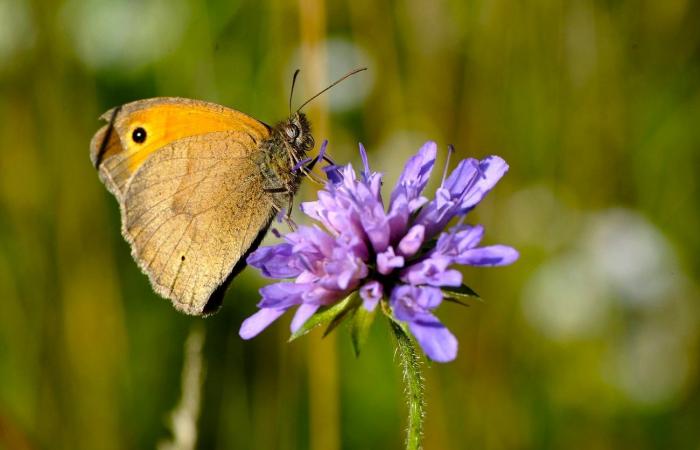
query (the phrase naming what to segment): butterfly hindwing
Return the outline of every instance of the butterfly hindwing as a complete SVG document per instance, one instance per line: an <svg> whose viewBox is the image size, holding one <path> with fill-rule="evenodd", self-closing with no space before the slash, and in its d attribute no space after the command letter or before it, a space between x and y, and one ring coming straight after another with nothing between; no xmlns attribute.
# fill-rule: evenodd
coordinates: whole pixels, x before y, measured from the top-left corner
<svg viewBox="0 0 700 450"><path fill-rule="evenodd" d="M190 314L203 314L213 293L226 282L237 263L246 255L261 231L266 230L274 214L272 202L263 188L264 181L255 161L247 150L252 144L243 132L218 132L179 140L160 149L146 160L137 171L128 185L121 207L124 238L131 244L133 257L148 276L156 292L172 301L177 309Z"/></svg>

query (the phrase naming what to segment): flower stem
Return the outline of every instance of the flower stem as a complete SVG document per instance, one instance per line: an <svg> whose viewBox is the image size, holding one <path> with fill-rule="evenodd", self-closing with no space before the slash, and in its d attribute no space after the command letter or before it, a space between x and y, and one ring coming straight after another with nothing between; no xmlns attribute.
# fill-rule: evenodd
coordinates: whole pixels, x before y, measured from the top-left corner
<svg viewBox="0 0 700 450"><path fill-rule="evenodd" d="M396 339L399 358L403 373L404 390L409 411L407 428L406 445L406 450L418 450L422 449L423 428L423 422L425 414L424 383L420 365L420 361L413 342L400 325L390 318L390 324Z"/></svg>

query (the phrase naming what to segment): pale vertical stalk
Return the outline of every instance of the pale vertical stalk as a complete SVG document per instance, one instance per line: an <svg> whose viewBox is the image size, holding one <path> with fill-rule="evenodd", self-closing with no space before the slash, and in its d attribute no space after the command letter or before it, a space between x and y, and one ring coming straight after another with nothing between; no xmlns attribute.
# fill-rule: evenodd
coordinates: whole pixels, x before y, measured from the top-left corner
<svg viewBox="0 0 700 450"><path fill-rule="evenodd" d="M181 377L181 397L179 402L170 414L169 419L172 438L158 443L157 450L194 450L197 440L197 423L199 418L201 406L201 393L204 377L204 365L202 352L204 340L204 329L201 323L196 323L191 329L184 346L183 367Z"/></svg>
<svg viewBox="0 0 700 450"><path fill-rule="evenodd" d="M308 364L310 424L310 449L315 450L338 450L340 446L339 411L337 357L334 333L322 339L309 339ZM300 82L304 83L306 98L326 87L327 83L326 62L326 50L324 44L326 24L326 6L324 0L299 0L299 25L301 36L301 69ZM313 127L314 136L319 143L328 135L328 122L327 99L322 95L305 108Z"/></svg>

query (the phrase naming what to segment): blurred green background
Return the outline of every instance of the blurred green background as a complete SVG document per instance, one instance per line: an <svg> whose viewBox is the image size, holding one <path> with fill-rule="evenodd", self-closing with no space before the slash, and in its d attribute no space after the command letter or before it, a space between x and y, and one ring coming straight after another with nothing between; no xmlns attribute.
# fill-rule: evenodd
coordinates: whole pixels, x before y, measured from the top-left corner
<svg viewBox="0 0 700 450"><path fill-rule="evenodd" d="M243 319L254 312L262 279L249 269L232 284L220 313L205 320L183 316L155 295L135 264L121 236L117 203L101 184L88 159L88 145L102 111L130 100L163 95L193 97L228 105L271 124L285 117L292 71L302 69L296 105L347 70L363 65L369 67L309 106L318 142L327 138L336 160L358 162L357 141L366 144L374 168L384 172L391 187L403 160L428 139L455 146L459 157L501 154L512 170L469 218L487 227L487 242L514 245L522 258L510 268L465 270L465 280L487 300L468 309L446 303L438 313L461 342L456 362L426 367L428 409L425 449L700 449L699 299L700 251L700 4L689 0L542 1L464 0L429 1L315 0L252 2L229 0L0 0L0 449L164 449L174 442L202 449L402 449L405 409L392 340L386 324L378 320L362 357L355 359L345 329L324 340L318 332L288 345L288 317L247 343L236 335ZM312 199L315 187L308 181L298 200ZM186 369L184 398L181 392L183 363Z"/></svg>

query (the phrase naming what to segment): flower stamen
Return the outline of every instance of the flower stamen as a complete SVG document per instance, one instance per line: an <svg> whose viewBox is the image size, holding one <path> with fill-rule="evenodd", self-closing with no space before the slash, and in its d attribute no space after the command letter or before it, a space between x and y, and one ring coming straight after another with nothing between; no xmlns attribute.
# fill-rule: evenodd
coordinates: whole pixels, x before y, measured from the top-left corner
<svg viewBox="0 0 700 450"><path fill-rule="evenodd" d="M447 176L447 172L449 167L451 156L454 152L454 146L451 144L448 145L448 150L444 167L443 172L442 180L439 188L443 188Z"/></svg>

